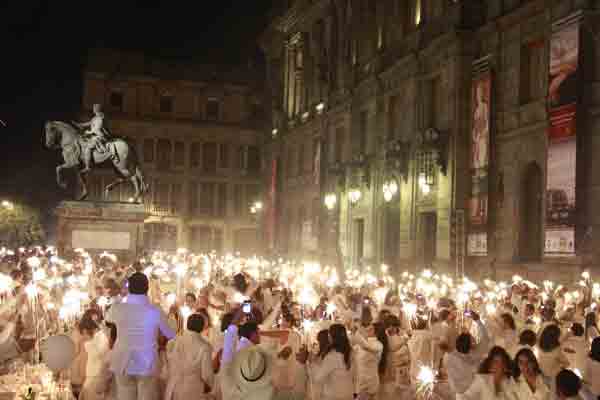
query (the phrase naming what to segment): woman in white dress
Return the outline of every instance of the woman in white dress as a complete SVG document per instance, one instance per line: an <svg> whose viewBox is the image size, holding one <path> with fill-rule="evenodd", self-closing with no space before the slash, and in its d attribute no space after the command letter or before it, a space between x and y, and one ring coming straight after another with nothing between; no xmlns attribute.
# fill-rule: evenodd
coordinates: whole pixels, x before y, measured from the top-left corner
<svg viewBox="0 0 600 400"><path fill-rule="evenodd" d="M329 330L331 345L326 355L320 360L319 358L313 359L312 363L308 366L310 375L313 382L323 388L320 400L351 400L353 397L353 376L351 368L352 351L350 343L344 326L340 324L333 324Z"/></svg>
<svg viewBox="0 0 600 400"><path fill-rule="evenodd" d="M353 335L352 340L356 354L357 387L356 392L364 398L373 399L378 395L380 384L380 373L385 372L388 350L388 344L385 329L382 323L368 325L364 332L358 331Z"/></svg>
<svg viewBox="0 0 600 400"><path fill-rule="evenodd" d="M544 400L548 400L552 398L550 390L544 381L542 373L536 358L532 350L528 349L521 349L517 354L515 358L515 380L519 399Z"/></svg>
<svg viewBox="0 0 600 400"><path fill-rule="evenodd" d="M455 395L457 400L517 400L518 398L516 385L513 379L513 373L512 362L506 350L495 345L490 351L487 357L481 364L478 374L476 374L472 384L464 393Z"/></svg>

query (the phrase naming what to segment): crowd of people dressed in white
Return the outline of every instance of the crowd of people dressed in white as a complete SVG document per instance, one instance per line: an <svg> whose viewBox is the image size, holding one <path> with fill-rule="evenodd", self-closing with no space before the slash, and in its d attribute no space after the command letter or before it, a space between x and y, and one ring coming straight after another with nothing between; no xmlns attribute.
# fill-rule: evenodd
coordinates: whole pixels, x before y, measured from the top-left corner
<svg viewBox="0 0 600 400"><path fill-rule="evenodd" d="M600 398L600 340L595 309L583 301L575 307L563 307L562 292L544 300L535 289L515 282L497 309L488 310L482 302L460 310L450 298L440 298L435 305L428 304L415 292L413 300L417 308L410 316L395 292L391 289L382 303L375 301L372 289L355 291L341 286L329 288L315 308L304 308L295 294L272 279L256 280L243 272L201 288L184 285L181 298L167 300L156 277L144 273L144 265L138 263L116 275L99 277L90 284L92 300L70 334L76 346L76 355L69 372L73 395L80 400L181 400L193 398L226 400L243 399L321 399L325 400L376 399L380 400L425 397L462 400L489 399L555 399ZM27 308L6 305L0 311L4 318L0 347L4 362L28 352ZM21 284L26 271L14 271L16 303L24 294ZM42 316L52 326L52 314ZM428 378L423 377L424 371L434 375Z"/></svg>

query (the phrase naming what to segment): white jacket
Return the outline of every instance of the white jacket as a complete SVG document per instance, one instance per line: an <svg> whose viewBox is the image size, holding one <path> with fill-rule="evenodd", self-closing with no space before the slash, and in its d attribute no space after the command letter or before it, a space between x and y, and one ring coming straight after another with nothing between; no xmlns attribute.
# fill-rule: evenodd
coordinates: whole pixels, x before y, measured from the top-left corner
<svg viewBox="0 0 600 400"><path fill-rule="evenodd" d="M546 384L542 376L538 374L536 381L536 390L534 394L531 389L525 378L526 377L521 376L515 381L515 385L517 393L519 399L544 400L550 400L554 398L552 393L550 389Z"/></svg>
<svg viewBox="0 0 600 400"><path fill-rule="evenodd" d="M481 321L477 321L476 324L478 328L478 336L480 339L480 343L467 354L462 353L455 351L446 354L444 358L444 365L448 375L448 381L450 388L453 393L464 393L471 385L481 362L484 358L487 352L490 340L486 329Z"/></svg>
<svg viewBox="0 0 600 400"><path fill-rule="evenodd" d="M468 390L461 394L456 394L456 400L519 400L516 384L512 378L506 378L503 383L501 392L496 395L492 374L477 374Z"/></svg>
<svg viewBox="0 0 600 400"><path fill-rule="evenodd" d="M190 331L185 331L183 335L176 338L175 340L168 344L167 355L169 366L169 376L165 393L165 400L182 400L192 398L203 398L205 395L205 387L214 388L214 375L212 365L212 347L200 334Z"/></svg>
<svg viewBox="0 0 600 400"><path fill-rule="evenodd" d="M355 364L357 381L356 382L356 393L362 393L375 394L379 391L380 379L378 371L378 366L382 356L383 350L383 344L375 337L364 338L361 333L358 332L352 336L352 344L354 345L356 365Z"/></svg>

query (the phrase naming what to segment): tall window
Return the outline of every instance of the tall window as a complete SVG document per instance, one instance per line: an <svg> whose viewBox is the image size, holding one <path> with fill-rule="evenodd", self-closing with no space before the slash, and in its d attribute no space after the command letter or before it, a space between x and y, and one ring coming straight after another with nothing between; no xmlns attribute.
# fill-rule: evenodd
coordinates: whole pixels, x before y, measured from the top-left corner
<svg viewBox="0 0 600 400"><path fill-rule="evenodd" d="M154 155L155 151L154 146L154 140L152 139L145 139L143 142L143 146L144 162L149 163L155 162L154 161Z"/></svg>
<svg viewBox="0 0 600 400"><path fill-rule="evenodd" d="M298 160L297 173L300 177L304 174L305 154L305 148L304 143L301 143L299 147L298 154Z"/></svg>
<svg viewBox="0 0 600 400"><path fill-rule="evenodd" d="M217 157L217 144L213 142L203 143L203 168L204 172L211 173L216 173Z"/></svg>
<svg viewBox="0 0 600 400"><path fill-rule="evenodd" d="M260 172L261 163L260 152L258 146L247 146L247 167L248 171L252 173L256 173Z"/></svg>
<svg viewBox="0 0 600 400"><path fill-rule="evenodd" d="M367 150L368 142L368 111L365 110L360 113L360 117L358 137L357 143L358 147L357 152L362 152L367 153L368 149Z"/></svg>
<svg viewBox="0 0 600 400"><path fill-rule="evenodd" d="M206 105L206 118L209 120L217 120L219 119L220 109L220 103L218 99L216 98L208 98Z"/></svg>
<svg viewBox="0 0 600 400"><path fill-rule="evenodd" d="M345 139L345 135L344 128L342 127L337 127L335 133L335 154L334 152L335 158L334 162L342 162L343 160L343 155Z"/></svg>
<svg viewBox="0 0 600 400"><path fill-rule="evenodd" d="M168 208L169 204L169 184L165 183L166 182L155 181L155 206L157 206L164 209Z"/></svg>
<svg viewBox="0 0 600 400"><path fill-rule="evenodd" d="M396 123L398 116L397 117L398 100L397 96L392 96L389 98L388 121L388 138L391 139L395 138L397 134L397 123Z"/></svg>
<svg viewBox="0 0 600 400"><path fill-rule="evenodd" d="M172 149L170 140L164 139L159 139L157 143L157 167L160 169L169 169L171 166L171 153Z"/></svg>
<svg viewBox="0 0 600 400"><path fill-rule="evenodd" d="M193 215L197 215L199 211L199 184L196 182L190 182L189 189L189 203L190 213Z"/></svg>
<svg viewBox="0 0 600 400"><path fill-rule="evenodd" d="M229 144L227 143L220 143L219 146L219 167L222 168L229 168Z"/></svg>
<svg viewBox="0 0 600 400"><path fill-rule="evenodd" d="M123 111L123 94L121 91L113 90L115 91L111 91L109 101L110 107L115 110L122 111Z"/></svg>
<svg viewBox="0 0 600 400"><path fill-rule="evenodd" d="M183 166L185 162L185 147L183 142L177 141L174 146L174 165L177 166Z"/></svg>
<svg viewBox="0 0 600 400"><path fill-rule="evenodd" d="M182 185L179 183L174 183L171 187L171 208L173 212L177 213L181 211L181 207L182 203L181 201L182 193Z"/></svg>
<svg viewBox="0 0 600 400"><path fill-rule="evenodd" d="M225 217L227 212L226 213L227 207L227 183L217 183L217 201L216 212L217 216L221 217Z"/></svg>
<svg viewBox="0 0 600 400"><path fill-rule="evenodd" d="M202 144L198 142L194 142L191 146L190 153L190 165L192 168L196 168L200 166L201 159L202 145Z"/></svg>
<svg viewBox="0 0 600 400"><path fill-rule="evenodd" d="M160 96L160 100L159 104L161 113L172 113L173 111L173 107L174 99L172 95L168 94L164 94Z"/></svg>
<svg viewBox="0 0 600 400"><path fill-rule="evenodd" d="M204 182L201 187L200 206L200 213L208 215L213 215L214 210L213 205L214 207L215 189L215 183L211 182Z"/></svg>
<svg viewBox="0 0 600 400"><path fill-rule="evenodd" d="M286 163L287 161L287 174L288 178L290 178L294 176L294 151L293 146L289 145L291 146L288 149L288 153Z"/></svg>
<svg viewBox="0 0 600 400"><path fill-rule="evenodd" d="M544 44L541 40L536 42L526 43L521 46L520 79L519 95L521 104L527 104L542 96L544 92L543 79L540 79L544 72Z"/></svg>
<svg viewBox="0 0 600 400"><path fill-rule="evenodd" d="M423 97L422 95L423 103L422 105L423 109L423 128L435 127L439 129L440 127L442 113L441 110L443 98L443 94L441 88L441 80L439 76L434 78L430 79L423 82Z"/></svg>
<svg viewBox="0 0 600 400"><path fill-rule="evenodd" d="M245 214L244 210L245 210L246 206L244 200L244 192L243 190L244 186L240 184L235 184L234 187L234 207L235 215L239 217Z"/></svg>
<svg viewBox="0 0 600 400"><path fill-rule="evenodd" d="M259 201L260 191L259 185L254 184L250 184L246 186L246 198L248 203L251 203L255 201ZM249 210L250 205L248 204L247 210L248 209Z"/></svg>

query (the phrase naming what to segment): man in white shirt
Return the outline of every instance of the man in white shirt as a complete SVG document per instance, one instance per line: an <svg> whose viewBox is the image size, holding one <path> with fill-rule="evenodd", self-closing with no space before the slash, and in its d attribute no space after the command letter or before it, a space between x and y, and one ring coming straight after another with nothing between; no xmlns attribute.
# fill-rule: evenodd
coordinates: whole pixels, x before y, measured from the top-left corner
<svg viewBox="0 0 600 400"><path fill-rule="evenodd" d="M462 394L469 388L477 371L478 366L485 356L488 349L490 340L487 330L481 321L479 315L470 310L469 315L478 328L479 344L475 345L475 339L468 333L464 333L458 336L456 340L456 350L446 354L444 358L444 363L448 376L448 380L451 391L456 394Z"/></svg>
<svg viewBox="0 0 600 400"><path fill-rule="evenodd" d="M128 280L129 292L126 302L113 305L107 315L106 320L115 324L117 328L117 338L113 350L111 362L111 369L116 379L118 400L155 400L159 399L158 380L158 338L159 332L169 340L175 337L175 332L169 327L167 318L160 308L151 304L147 296L149 285L147 277L142 273L133 273Z"/></svg>

